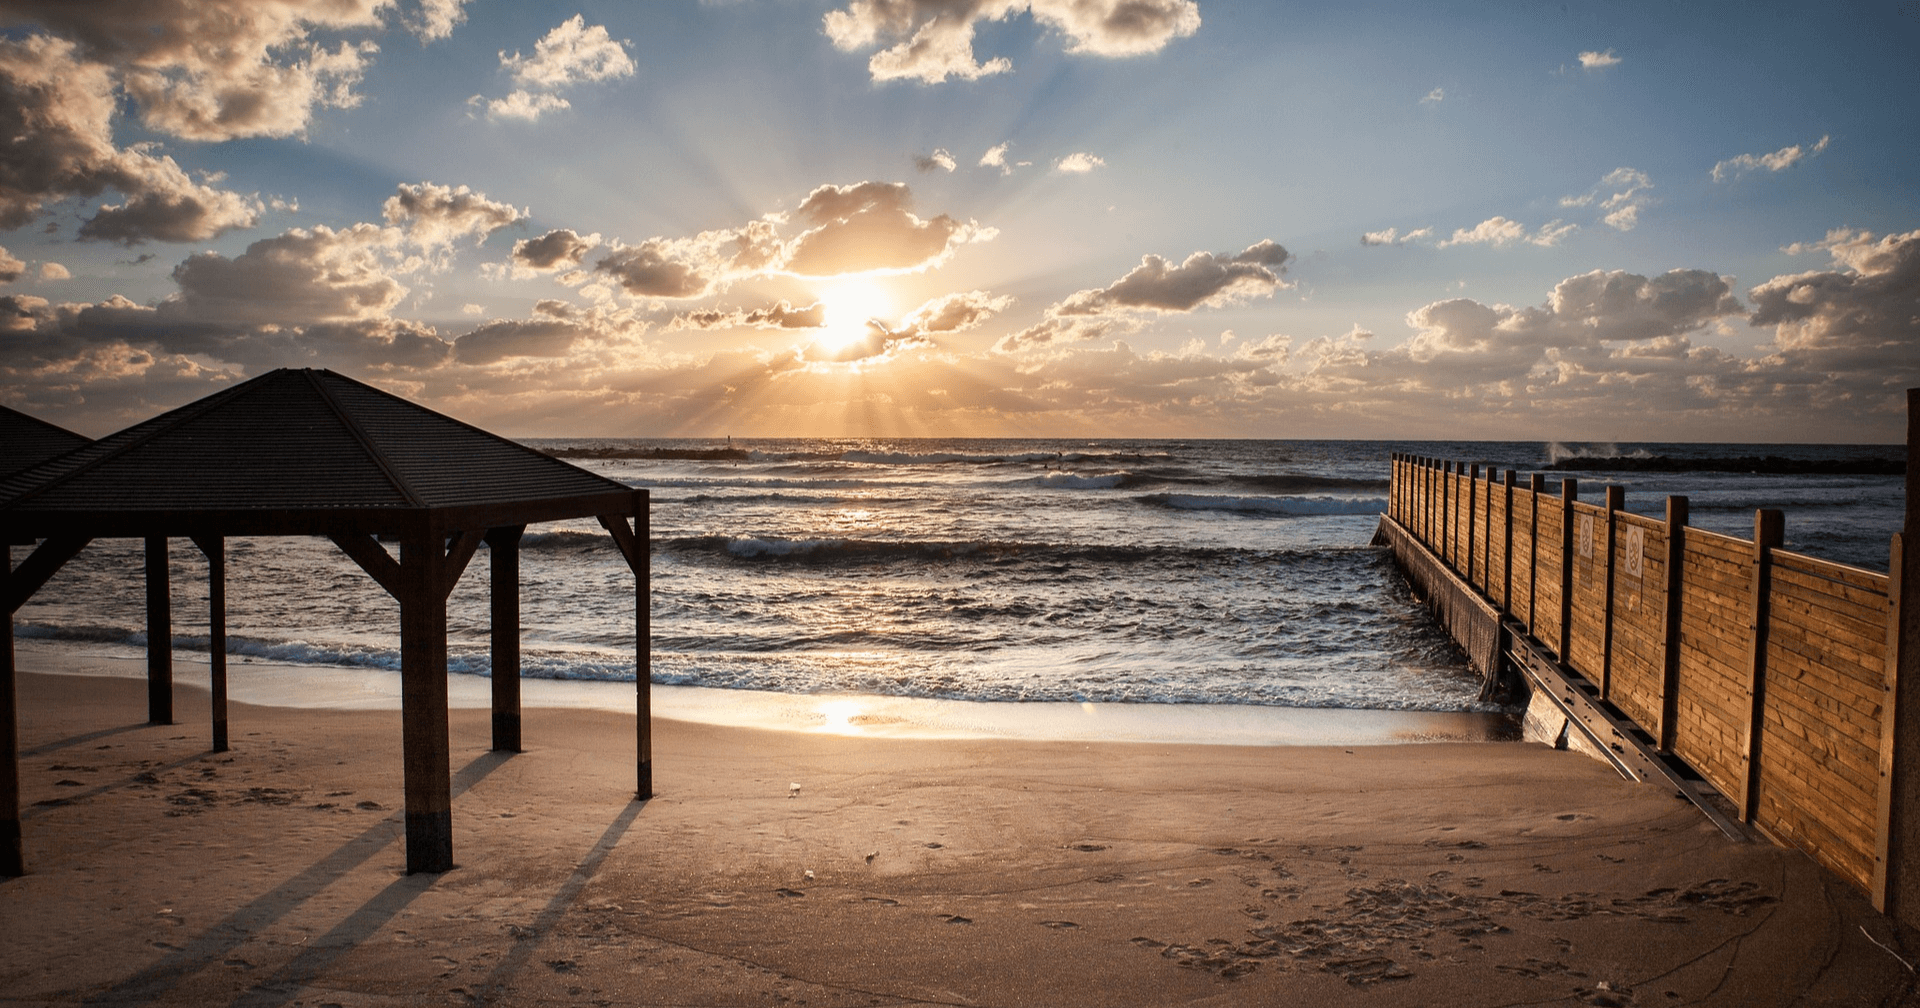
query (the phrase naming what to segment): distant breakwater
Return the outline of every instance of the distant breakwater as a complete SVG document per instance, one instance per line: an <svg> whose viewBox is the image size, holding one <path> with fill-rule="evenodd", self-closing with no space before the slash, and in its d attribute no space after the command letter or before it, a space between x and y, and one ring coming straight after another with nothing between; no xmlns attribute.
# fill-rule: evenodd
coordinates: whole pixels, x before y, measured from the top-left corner
<svg viewBox="0 0 1920 1008"><path fill-rule="evenodd" d="M1774 455L1707 458L1662 456L1613 456L1607 457L1575 456L1555 460L1543 468L1556 471L1617 472L1711 472L1804 475L1904 475L1908 469L1903 459L1792 459Z"/></svg>

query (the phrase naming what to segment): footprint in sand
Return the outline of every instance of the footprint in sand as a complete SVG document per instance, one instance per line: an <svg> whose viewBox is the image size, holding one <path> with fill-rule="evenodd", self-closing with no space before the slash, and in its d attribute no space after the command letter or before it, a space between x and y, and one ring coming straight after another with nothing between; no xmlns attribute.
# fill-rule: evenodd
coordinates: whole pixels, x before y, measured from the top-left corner
<svg viewBox="0 0 1920 1008"><path fill-rule="evenodd" d="M972 919L958 915L942 915L942 919L947 923L952 924L970 925L974 923Z"/></svg>
<svg viewBox="0 0 1920 1008"><path fill-rule="evenodd" d="M785 898L804 897L806 894L802 891L795 890L790 888L782 887L773 891L778 896Z"/></svg>
<svg viewBox="0 0 1920 1008"><path fill-rule="evenodd" d="M1093 882L1102 884L1120 881L1125 878L1125 874L1113 873L1097 876L1092 879Z"/></svg>
<svg viewBox="0 0 1920 1008"><path fill-rule="evenodd" d="M884 906L896 906L900 905L898 901L890 898L871 896L860 898L860 902L866 902Z"/></svg>
<svg viewBox="0 0 1920 1008"><path fill-rule="evenodd" d="M1158 949L1167 947L1167 943L1146 937L1141 936L1137 936L1129 939L1129 941L1144 948Z"/></svg>
<svg viewBox="0 0 1920 1008"><path fill-rule="evenodd" d="M1214 880L1210 878L1199 878L1188 881L1187 886L1195 888L1208 886L1213 884Z"/></svg>
<svg viewBox="0 0 1920 1008"><path fill-rule="evenodd" d="M1076 923L1071 921L1059 920L1040 921L1041 926L1056 929L1073 929L1080 926Z"/></svg>
<svg viewBox="0 0 1920 1008"><path fill-rule="evenodd" d="M1091 843L1081 843L1079 844L1070 845L1069 849L1082 852L1094 852L1106 850L1108 849L1106 845Z"/></svg>

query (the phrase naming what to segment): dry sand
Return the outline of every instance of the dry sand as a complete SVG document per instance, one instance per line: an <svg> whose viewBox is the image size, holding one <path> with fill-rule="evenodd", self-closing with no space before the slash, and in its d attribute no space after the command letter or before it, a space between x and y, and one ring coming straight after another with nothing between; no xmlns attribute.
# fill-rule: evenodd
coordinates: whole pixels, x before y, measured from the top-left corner
<svg viewBox="0 0 1920 1008"><path fill-rule="evenodd" d="M203 693L179 688L179 726L146 726L140 681L23 673L20 686L27 877L0 883L0 1003L298 1006L423 1004L820 1005L1865 1005L1915 1004L1912 941L1848 887L1791 850L1730 842L1672 793L1624 782L1600 762L1526 743L1444 743L1343 748L875 739L658 721L655 799L632 803L631 717L591 710L529 709L524 754L488 753L485 710L452 712L456 870L435 877L403 875L398 713L233 706L233 752L207 753Z"/></svg>

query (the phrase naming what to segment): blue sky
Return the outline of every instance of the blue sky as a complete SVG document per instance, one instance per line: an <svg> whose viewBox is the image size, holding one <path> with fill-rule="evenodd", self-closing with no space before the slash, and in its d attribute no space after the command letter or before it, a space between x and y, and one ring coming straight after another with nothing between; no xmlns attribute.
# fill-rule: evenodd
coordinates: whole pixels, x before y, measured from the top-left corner
<svg viewBox="0 0 1920 1008"><path fill-rule="evenodd" d="M0 401L97 436L275 366L331 367L508 434L1357 437L1899 441L1905 388L1920 383L1920 134L1920 2L1841 5L1508 4L1307 6L1210 0L866 0L520 4L479 0L109 0L87 4L0 0L0 113L17 139L0 154Z"/></svg>

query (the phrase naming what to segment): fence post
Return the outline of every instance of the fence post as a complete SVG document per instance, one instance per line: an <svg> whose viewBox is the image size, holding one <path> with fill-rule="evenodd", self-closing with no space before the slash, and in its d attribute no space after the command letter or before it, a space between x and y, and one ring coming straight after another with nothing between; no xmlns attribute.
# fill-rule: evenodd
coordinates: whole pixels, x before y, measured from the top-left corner
<svg viewBox="0 0 1920 1008"><path fill-rule="evenodd" d="M1606 523L1605 542L1606 559L1604 600L1602 622L1601 699L1610 699L1610 695L1616 596L1616 563L1615 552L1617 541L1616 521L1618 512L1625 509L1625 488L1621 486L1608 486L1605 490Z"/></svg>
<svg viewBox="0 0 1920 1008"><path fill-rule="evenodd" d="M1677 693L1679 677L1685 535L1689 517L1689 497L1674 495L1667 498L1665 540L1666 579L1663 624L1663 649L1659 723L1657 729L1659 750L1673 752L1677 714Z"/></svg>
<svg viewBox="0 0 1920 1008"><path fill-rule="evenodd" d="M1753 823L1759 799L1759 772L1762 755L1761 738L1764 725L1766 651L1772 551L1784 541L1784 515L1780 510L1762 509L1756 511L1750 585L1750 653L1747 721L1741 747L1745 781L1739 804L1742 821Z"/></svg>
<svg viewBox="0 0 1920 1008"><path fill-rule="evenodd" d="M1512 616L1513 528L1514 519L1513 512L1517 475L1514 469L1506 469L1504 479L1504 533L1502 611Z"/></svg>
<svg viewBox="0 0 1920 1008"><path fill-rule="evenodd" d="M1452 535L1451 523L1452 487L1451 473L1454 463L1444 460L1439 474L1440 482L1440 508L1441 518L1439 534L1441 558L1449 567L1453 566L1451 557Z"/></svg>
<svg viewBox="0 0 1920 1008"><path fill-rule="evenodd" d="M1559 629L1557 645L1557 657L1562 664L1571 667L1570 654L1574 541L1574 505L1578 496L1578 484L1575 478L1563 478L1562 483L1561 512L1561 562L1559 574Z"/></svg>
<svg viewBox="0 0 1920 1008"><path fill-rule="evenodd" d="M1476 531L1478 526L1477 513L1478 484L1480 472L1480 463L1472 463L1467 481L1466 516L1466 580L1469 586L1474 585Z"/></svg>
<svg viewBox="0 0 1920 1008"><path fill-rule="evenodd" d="M1893 537L1889 583L1890 603L1886 683L1882 714L1881 771L1876 859L1872 888L1875 906L1911 926L1920 925L1920 829L1920 696L1920 388L1908 389L1907 461L1903 531Z"/></svg>
<svg viewBox="0 0 1920 1008"><path fill-rule="evenodd" d="M1538 472L1529 473L1530 504L1529 509L1529 555L1528 559L1529 581L1527 608L1527 622L1529 634L1537 637L1537 619L1536 606L1538 577L1539 531L1538 514L1545 487L1545 475Z"/></svg>

